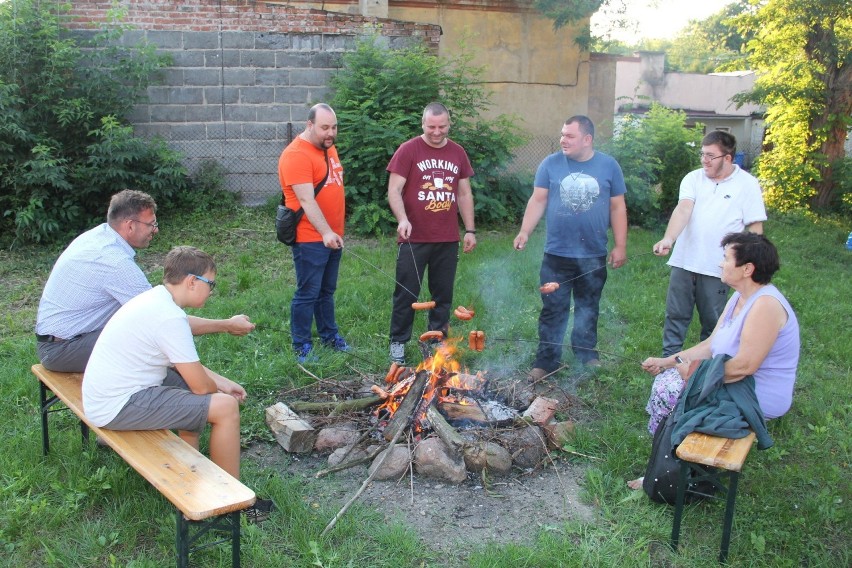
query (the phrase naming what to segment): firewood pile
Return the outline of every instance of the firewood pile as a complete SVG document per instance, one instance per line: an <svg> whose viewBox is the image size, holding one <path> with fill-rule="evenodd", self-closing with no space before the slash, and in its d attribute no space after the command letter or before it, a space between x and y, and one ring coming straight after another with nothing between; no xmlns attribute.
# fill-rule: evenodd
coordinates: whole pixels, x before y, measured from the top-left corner
<svg viewBox="0 0 852 568"><path fill-rule="evenodd" d="M266 409L266 421L280 446L288 452L328 455L328 467L316 474L320 477L355 466L369 464L370 480L397 480L413 469L416 474L452 483L461 483L471 474L505 475L514 470L529 470L544 463L550 450L563 446L573 434L573 422L563 417L570 410L556 399L536 395L526 379L489 380L484 372L467 374L437 356L420 365L417 369L392 365L384 377L363 376L361 380L318 380L310 391L301 391Z"/></svg>

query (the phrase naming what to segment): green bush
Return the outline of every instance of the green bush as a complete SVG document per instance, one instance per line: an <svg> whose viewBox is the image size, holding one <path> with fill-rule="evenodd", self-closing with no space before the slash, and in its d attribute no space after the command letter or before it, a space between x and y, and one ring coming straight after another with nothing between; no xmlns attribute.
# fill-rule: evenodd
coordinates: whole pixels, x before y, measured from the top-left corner
<svg viewBox="0 0 852 568"><path fill-rule="evenodd" d="M123 118L137 103L156 72L168 60L157 55L150 44L127 48L118 41L126 29L117 23L121 11L113 12L116 21L89 41L68 32L62 26L67 6L59 3L22 0L0 4L0 212L0 232L7 238L30 242L42 242L63 239L102 219L111 194L128 187L149 192L164 207L187 192L188 178L177 153L169 149L162 140L146 141L136 138Z"/></svg>
<svg viewBox="0 0 852 568"><path fill-rule="evenodd" d="M403 142L421 133L421 119L423 108L432 101L442 101L450 110L452 117L451 139L465 147L476 173L471 180L477 206L477 222L497 222L517 219L523 207L512 193L504 194L498 180L511 158L512 150L524 143L525 137L516 125L517 119L503 115L491 120L482 119L481 114L490 107L489 96L479 81L483 69L470 66L471 56L463 45L460 51L461 55L450 60L440 59L417 42L400 48L389 48L381 37L368 36L358 42L355 49L343 56L341 68L331 82L334 94L330 101L337 114L341 133L337 147L346 172L346 187L350 218L348 229L357 234L374 235L392 233L396 225L387 203L387 165L396 149Z"/></svg>
<svg viewBox="0 0 852 568"><path fill-rule="evenodd" d="M618 122L613 139L601 145L602 150L615 156L624 171L627 193L626 197L629 219L632 224L651 227L658 223L662 217L666 220L678 202L680 182L686 174L700 166L698 155L703 134L703 125L699 124L691 128L686 127L686 112L669 109L654 103L644 116L627 115Z"/></svg>

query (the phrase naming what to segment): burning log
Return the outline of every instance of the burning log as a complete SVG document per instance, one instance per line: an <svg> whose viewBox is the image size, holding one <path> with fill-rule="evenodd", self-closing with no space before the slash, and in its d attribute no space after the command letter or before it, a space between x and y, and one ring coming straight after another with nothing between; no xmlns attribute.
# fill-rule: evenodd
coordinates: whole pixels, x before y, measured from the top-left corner
<svg viewBox="0 0 852 568"><path fill-rule="evenodd" d="M437 409L431 406L427 410L427 417L432 427L435 432L452 452L456 455L463 449L465 442L455 429L450 425Z"/></svg>
<svg viewBox="0 0 852 568"><path fill-rule="evenodd" d="M463 404L452 402L443 402L439 404L439 408L449 421L460 421L465 420L480 423L488 423L488 418L477 403L469 404Z"/></svg>
<svg viewBox="0 0 852 568"><path fill-rule="evenodd" d="M393 415L384 430L384 436L386 440L392 439L408 425L412 415L418 407L429 380L430 371L419 371L416 375L415 379L399 407Z"/></svg>
<svg viewBox="0 0 852 568"><path fill-rule="evenodd" d="M266 409L266 422L274 434L278 442L286 451L296 453L304 453L312 451L318 433L294 412L283 403L280 402Z"/></svg>

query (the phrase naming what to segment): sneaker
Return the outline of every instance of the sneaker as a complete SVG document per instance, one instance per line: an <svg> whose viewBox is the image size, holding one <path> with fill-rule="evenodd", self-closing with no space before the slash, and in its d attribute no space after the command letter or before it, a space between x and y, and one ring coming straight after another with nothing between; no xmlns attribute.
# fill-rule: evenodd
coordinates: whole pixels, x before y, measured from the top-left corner
<svg viewBox="0 0 852 568"><path fill-rule="evenodd" d="M277 510L277 508L272 500L257 498L254 504L248 508L242 511L245 516L248 523L251 524L258 524L268 519L271 514Z"/></svg>
<svg viewBox="0 0 852 568"><path fill-rule="evenodd" d="M405 344L400 342L390 342L389 355L391 362L396 363L399 365L404 366L405 364Z"/></svg>
<svg viewBox="0 0 852 568"><path fill-rule="evenodd" d="M308 362L312 362L316 360L316 357L312 355L312 343L305 343L300 346L294 346L294 350L296 354L298 363L302 364Z"/></svg>
<svg viewBox="0 0 852 568"><path fill-rule="evenodd" d="M347 353L353 349L351 347L339 333L336 333L333 338L323 341L323 345L332 349L336 351Z"/></svg>

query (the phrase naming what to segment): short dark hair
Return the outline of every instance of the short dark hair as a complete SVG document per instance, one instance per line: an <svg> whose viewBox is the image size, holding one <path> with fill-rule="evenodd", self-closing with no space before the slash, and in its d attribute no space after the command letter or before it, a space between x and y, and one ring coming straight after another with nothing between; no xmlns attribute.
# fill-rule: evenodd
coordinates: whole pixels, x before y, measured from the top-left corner
<svg viewBox="0 0 852 568"><path fill-rule="evenodd" d="M422 118L425 120L426 115L440 116L445 114L450 117L449 111L445 105L439 102L435 102L433 101L427 105L424 109Z"/></svg>
<svg viewBox="0 0 852 568"><path fill-rule="evenodd" d="M736 151L736 139L734 136L727 132L719 130L714 130L704 136L701 142L702 146L718 145L726 155L734 155Z"/></svg>
<svg viewBox="0 0 852 568"><path fill-rule="evenodd" d="M211 256L197 248L189 246L176 246L170 250L165 259L164 268L163 282L167 284L179 284L189 274L202 275L208 272L217 270L215 262Z"/></svg>
<svg viewBox="0 0 852 568"><path fill-rule="evenodd" d="M334 112L330 105L323 103L318 103L311 107L308 112L307 119L308 122L314 122L316 118L317 110L322 109L334 113Z"/></svg>
<svg viewBox="0 0 852 568"><path fill-rule="evenodd" d="M595 129L594 124L591 119L584 115L576 115L567 119L564 124L568 125L573 123L577 123L581 132L585 135L590 135L594 140L595 134Z"/></svg>
<svg viewBox="0 0 852 568"><path fill-rule="evenodd" d="M155 201L149 194L136 190L126 189L114 195L113 195L110 201L107 214L107 221L110 225L123 220L136 217L142 212L146 210L150 210L156 214L157 206Z"/></svg>
<svg viewBox="0 0 852 568"><path fill-rule="evenodd" d="M730 245L737 266L741 266L747 263L752 263L755 268L751 279L758 284L769 284L773 275L780 269L780 259L776 247L763 235L746 231L737 233L730 233L724 236L721 242L723 248Z"/></svg>

